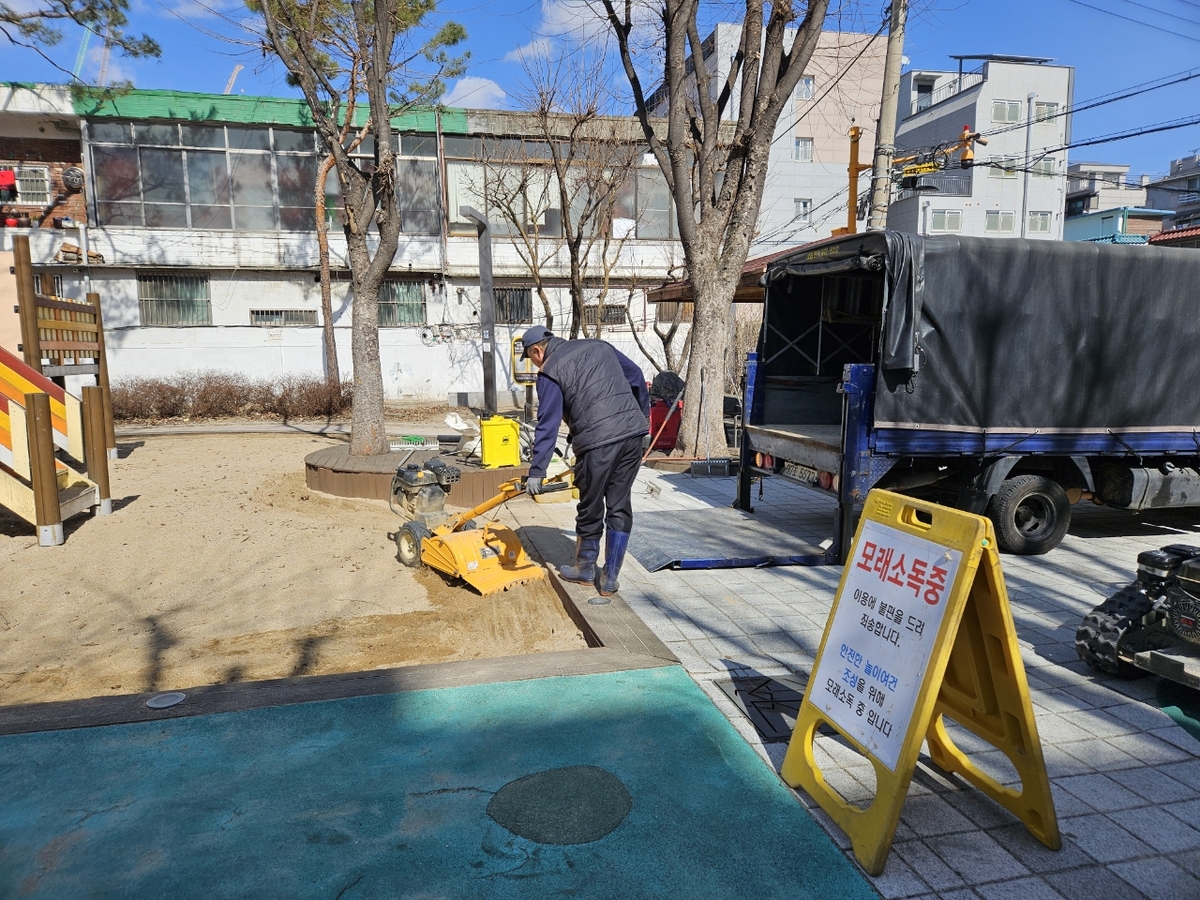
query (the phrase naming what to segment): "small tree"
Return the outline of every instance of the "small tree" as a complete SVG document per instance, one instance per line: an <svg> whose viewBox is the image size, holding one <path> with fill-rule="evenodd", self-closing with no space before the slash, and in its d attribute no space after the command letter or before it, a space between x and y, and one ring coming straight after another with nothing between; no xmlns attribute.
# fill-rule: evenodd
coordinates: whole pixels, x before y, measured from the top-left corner
<svg viewBox="0 0 1200 900"><path fill-rule="evenodd" d="M378 293L398 247L400 228L392 119L413 106L434 103L444 90L444 79L461 73L465 57L451 58L446 49L463 41L466 32L456 23L448 23L422 43L414 39L435 7L434 0L375 0L361 3L344 0L248 0L250 8L262 15L267 46L285 63L291 80L302 91L318 131L334 161L345 214L344 228L353 290L352 347L354 378L350 451L354 456L387 453L378 331ZM369 110L362 126L364 136L374 138L374 165L360 167L345 145L346 125L364 105ZM370 233L378 233L377 243L368 239Z"/></svg>
<svg viewBox="0 0 1200 900"><path fill-rule="evenodd" d="M631 309L627 306L626 313L634 340L642 354L650 361L657 371L667 371L678 373L685 370L690 353L692 329L690 324L692 319L690 313L685 320L684 309L691 310L692 304L660 302L656 304L655 319L652 329L661 346L655 350L649 347L633 322ZM680 326L686 323L689 327L685 331L681 345L677 347L676 342L680 335ZM665 315L661 315L664 308L670 311Z"/></svg>
<svg viewBox="0 0 1200 900"><path fill-rule="evenodd" d="M829 0L810 0L799 14L796 4L743 0L740 40L727 75L718 83L709 69L698 26L704 9L699 0L664 0L652 26L638 3L602 0L603 15L616 42L620 63L631 89L636 114L670 190L695 303L687 381L697 385L702 371L710 384L723 384L729 346L731 301L748 254L765 186L768 159L775 129L817 45ZM681 430L681 446L695 451L698 434L722 434L723 392L707 390L698 420L689 416ZM643 76L663 84L667 136L661 140L650 120L656 110L644 87ZM639 64L651 57L638 42L641 36L660 53L661 70L655 72Z"/></svg>
<svg viewBox="0 0 1200 900"><path fill-rule="evenodd" d="M31 3L21 2L14 4L0 0L0 32L11 44L31 51L75 80L74 74L60 65L46 53L46 49L58 45L63 37L62 26L72 24L81 26L104 38L108 45L131 57L159 57L161 52L157 43L146 34L139 36L127 35L124 30L127 23L128 0L35 0ZM123 86L113 85L118 90Z"/></svg>

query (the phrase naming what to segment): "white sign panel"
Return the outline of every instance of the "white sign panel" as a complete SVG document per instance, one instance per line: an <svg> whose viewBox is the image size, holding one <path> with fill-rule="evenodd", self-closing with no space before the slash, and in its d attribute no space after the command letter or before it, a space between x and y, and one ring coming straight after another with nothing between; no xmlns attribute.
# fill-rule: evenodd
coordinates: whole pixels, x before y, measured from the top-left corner
<svg viewBox="0 0 1200 900"><path fill-rule="evenodd" d="M961 558L961 553L868 519L864 524L852 558L847 561L847 573L819 663L810 683L809 700L846 734L857 741L890 770L895 771Z"/></svg>

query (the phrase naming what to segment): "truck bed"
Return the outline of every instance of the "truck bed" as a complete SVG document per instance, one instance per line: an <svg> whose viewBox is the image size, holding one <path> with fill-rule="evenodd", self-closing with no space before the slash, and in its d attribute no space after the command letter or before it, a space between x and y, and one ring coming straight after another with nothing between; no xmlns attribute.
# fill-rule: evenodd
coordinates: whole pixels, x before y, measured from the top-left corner
<svg viewBox="0 0 1200 900"><path fill-rule="evenodd" d="M748 425L743 429L750 437L751 446L756 450L821 470L832 472L839 472L841 441L841 425L785 424L765 425Z"/></svg>

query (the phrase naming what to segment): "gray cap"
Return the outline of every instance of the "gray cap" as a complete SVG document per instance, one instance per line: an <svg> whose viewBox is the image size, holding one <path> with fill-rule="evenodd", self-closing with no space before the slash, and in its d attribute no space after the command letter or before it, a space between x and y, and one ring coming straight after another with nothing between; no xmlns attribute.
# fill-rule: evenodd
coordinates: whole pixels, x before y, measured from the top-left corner
<svg viewBox="0 0 1200 900"><path fill-rule="evenodd" d="M526 330L522 337L522 343L523 349L522 358L528 358L529 350L530 347L554 336L553 332L549 330L543 325L535 325Z"/></svg>

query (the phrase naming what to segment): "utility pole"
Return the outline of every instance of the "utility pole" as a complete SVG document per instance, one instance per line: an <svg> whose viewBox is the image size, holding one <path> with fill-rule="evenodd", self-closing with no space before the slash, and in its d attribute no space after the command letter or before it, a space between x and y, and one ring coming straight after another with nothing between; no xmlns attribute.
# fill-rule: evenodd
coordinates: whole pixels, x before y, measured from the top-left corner
<svg viewBox="0 0 1200 900"><path fill-rule="evenodd" d="M904 34L907 16L907 0L892 0L890 12L890 26L885 61L884 80L873 170L870 210L867 231L881 231L886 229L887 212L890 201L892 160L895 154L895 138Z"/></svg>
<svg viewBox="0 0 1200 900"><path fill-rule="evenodd" d="M1027 108L1026 141L1023 170L1023 184L1021 218L1020 235L1023 238L1027 237L1028 202L1029 189L1032 141L1032 130L1034 115L1036 92L1030 92L1027 97Z"/></svg>

